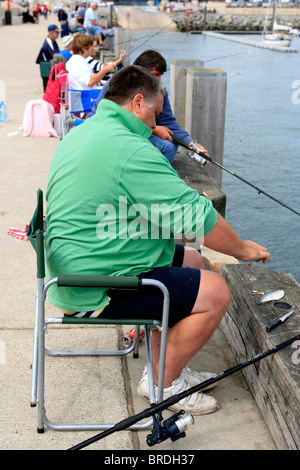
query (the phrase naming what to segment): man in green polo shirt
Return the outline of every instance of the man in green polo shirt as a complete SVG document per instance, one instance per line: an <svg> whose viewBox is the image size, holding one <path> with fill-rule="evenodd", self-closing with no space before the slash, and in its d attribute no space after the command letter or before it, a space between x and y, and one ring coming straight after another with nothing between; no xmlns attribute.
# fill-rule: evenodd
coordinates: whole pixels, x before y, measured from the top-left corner
<svg viewBox="0 0 300 470"><path fill-rule="evenodd" d="M163 105L164 87L152 73L139 66L129 66L117 72L110 81L109 87L94 116L68 134L59 145L52 160L46 197L47 203L47 231L45 239L47 278L53 277L59 273L96 274L117 276L122 275L137 275L159 280L166 285L170 293L170 315L166 362L164 399L209 378L214 374L191 371L186 365L208 340L218 325L228 306L230 299L229 289L223 277L217 273L203 270L201 255L195 250L176 245L175 234L194 236L203 241L206 246L245 261L268 261L270 255L265 248L251 241L243 241L215 210L210 202L184 183L162 155L148 140ZM72 315L102 316L106 318L139 317L161 319L161 295L153 290L144 288L138 294L113 291L107 292L103 289L58 288L54 284L49 291L49 299L52 304ZM174 405L173 409L184 409L194 414L211 413L219 407L213 397L199 392ZM160 332L154 331L152 337L155 384L158 373ZM138 391L141 395L148 396L146 370L139 384Z"/></svg>

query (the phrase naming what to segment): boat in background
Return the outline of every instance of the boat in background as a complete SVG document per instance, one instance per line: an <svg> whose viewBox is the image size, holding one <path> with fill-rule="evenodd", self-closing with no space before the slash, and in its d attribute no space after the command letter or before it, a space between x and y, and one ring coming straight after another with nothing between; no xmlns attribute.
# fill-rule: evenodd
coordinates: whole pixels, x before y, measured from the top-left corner
<svg viewBox="0 0 300 470"><path fill-rule="evenodd" d="M298 29L291 29L291 34L294 36L300 36L300 30Z"/></svg>
<svg viewBox="0 0 300 470"><path fill-rule="evenodd" d="M269 3L265 22L264 29L262 36L262 41L267 44L275 46L289 47L291 43L293 37L292 28L287 25L281 25L276 22L277 4L277 0L275 0L274 5L272 29L271 33L266 30L268 21L270 4L270 0Z"/></svg>

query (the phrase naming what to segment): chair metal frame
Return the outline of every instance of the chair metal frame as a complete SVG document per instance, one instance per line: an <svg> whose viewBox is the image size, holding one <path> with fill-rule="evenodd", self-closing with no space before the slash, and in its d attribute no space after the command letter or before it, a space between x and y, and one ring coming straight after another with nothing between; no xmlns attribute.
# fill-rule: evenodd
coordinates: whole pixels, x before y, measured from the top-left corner
<svg viewBox="0 0 300 470"><path fill-rule="evenodd" d="M37 433L44 433L44 425L52 429L60 431L97 430L110 429L115 423L83 424L57 424L50 421L46 415L45 406L45 358L46 354L53 356L124 356L134 351L134 357L138 357L139 339L139 329L142 324L145 328L145 332L149 387L149 396L151 405L163 401L163 395L165 368L165 361L169 312L169 293L165 285L156 280L146 279L140 279L135 276L121 276L81 275L61 274L45 282L44 238L43 215L43 192L39 189L37 193L37 207L28 228L27 235L36 252L37 266L37 283L35 317L32 366L31 403L32 408L38 405L38 420ZM98 318L45 317L45 303L48 289L54 284L61 286L107 288L136 290L143 286L155 286L163 293L162 322L146 319L131 319L113 320L101 319L101 314ZM111 351L101 350L68 351L64 350L58 351L50 351L45 346L45 329L48 324L60 325L65 324L82 325L86 324L95 325L136 325L136 332L133 343L129 349ZM161 335L159 374L157 392L156 396L154 387L151 342L151 327L159 327ZM134 425L129 429L145 429L155 424L155 416L145 422Z"/></svg>

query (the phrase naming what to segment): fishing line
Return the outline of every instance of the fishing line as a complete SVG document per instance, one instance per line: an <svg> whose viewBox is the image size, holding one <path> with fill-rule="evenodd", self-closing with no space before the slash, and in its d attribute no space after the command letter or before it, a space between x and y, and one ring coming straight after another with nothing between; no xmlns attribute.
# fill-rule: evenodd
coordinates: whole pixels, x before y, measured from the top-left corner
<svg viewBox="0 0 300 470"><path fill-rule="evenodd" d="M171 22L150 36L144 41L132 50L125 55L122 60L126 59L128 57L139 48L144 44L170 26L173 25L173 22Z"/></svg>
<svg viewBox="0 0 300 470"><path fill-rule="evenodd" d="M202 151L196 148L196 146L190 146L180 139L173 134L171 134L172 140L176 143L189 150L197 154L201 157L217 166L221 169L234 176L240 180L258 191L258 194L263 194L292 212L299 216L300 216L300 213L294 209L290 207L284 203L263 190L232 171L226 168L222 165L212 159Z"/></svg>
<svg viewBox="0 0 300 470"><path fill-rule="evenodd" d="M114 44L116 46L118 46L128 44L132 42L133 43L139 43L139 41L145 38L147 38L143 42L139 44L136 48L129 52L128 53L125 57L126 57L134 51L139 47L146 43L148 41L153 37L158 34L164 29L170 26L173 23L171 23L164 27L160 30L153 34L145 36L145 35L139 38L132 38L131 36L129 40L119 42Z"/></svg>
<svg viewBox="0 0 300 470"><path fill-rule="evenodd" d="M204 60L204 62L208 62L218 60L224 59L225 58L237 56L238 55L247 54L250 52L245 52L247 51L243 52L228 55L224 56L221 56L216 58Z"/></svg>

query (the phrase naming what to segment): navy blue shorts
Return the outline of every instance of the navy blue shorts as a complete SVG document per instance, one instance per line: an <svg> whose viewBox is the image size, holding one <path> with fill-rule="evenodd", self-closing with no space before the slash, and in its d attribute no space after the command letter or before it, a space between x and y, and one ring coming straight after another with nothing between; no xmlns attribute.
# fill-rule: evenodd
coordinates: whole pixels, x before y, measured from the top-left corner
<svg viewBox="0 0 300 470"><path fill-rule="evenodd" d="M169 327L171 327L190 314L194 306L197 297L200 284L200 270L191 268L182 268L184 253L184 248L181 244L176 246L173 262L171 267L157 268L149 272L140 274L140 278L160 280L169 290L170 298ZM107 292L111 299L109 304L101 313L101 318L116 319L120 319L126 317L131 319L140 318L162 320L162 314L163 294L159 288L150 286L143 286L137 291L121 291L111 290Z"/></svg>

